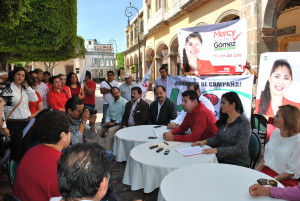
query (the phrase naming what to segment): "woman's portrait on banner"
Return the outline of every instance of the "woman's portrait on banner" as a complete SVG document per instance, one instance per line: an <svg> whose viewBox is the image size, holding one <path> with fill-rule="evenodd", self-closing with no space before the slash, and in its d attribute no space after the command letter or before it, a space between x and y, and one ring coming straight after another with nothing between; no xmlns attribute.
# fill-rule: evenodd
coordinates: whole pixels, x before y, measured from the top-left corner
<svg viewBox="0 0 300 201"><path fill-rule="evenodd" d="M293 105L300 108L300 101L296 95L299 90L299 81L300 77L299 70L299 66L292 66L289 58L289 60L283 57L281 52L281 58L273 60L272 65L268 68L270 73L267 73L265 63L268 63L269 66L271 62L266 62L262 59L261 60L260 68L259 77L257 92L255 113L263 115L267 117L273 117L277 113L279 106L288 104ZM265 53L260 57L265 58L269 58L267 54L267 57ZM263 78L260 79L260 77L266 77L267 76L266 82ZM298 58L300 55L298 52Z"/></svg>

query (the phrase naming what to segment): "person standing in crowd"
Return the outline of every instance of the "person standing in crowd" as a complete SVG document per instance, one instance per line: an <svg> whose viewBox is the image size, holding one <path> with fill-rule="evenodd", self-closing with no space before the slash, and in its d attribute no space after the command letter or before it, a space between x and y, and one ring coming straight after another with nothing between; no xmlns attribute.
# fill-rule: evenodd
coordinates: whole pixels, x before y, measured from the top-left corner
<svg viewBox="0 0 300 201"><path fill-rule="evenodd" d="M43 82L43 71L40 69L38 68L33 71L38 75L38 79L39 83L37 86L36 91L38 91L42 97L43 99L44 108L48 108L47 96L49 91L49 89L47 85Z"/></svg>
<svg viewBox="0 0 300 201"><path fill-rule="evenodd" d="M91 200L95 201L106 200L108 199L103 199L107 192L110 175L110 164L104 149L99 145L95 143L91 144L78 144L65 151L62 155L59 161L58 166L58 187L62 197L54 197L50 199L50 201L73 200Z"/></svg>
<svg viewBox="0 0 300 201"><path fill-rule="evenodd" d="M114 72L112 71L108 71L107 74L107 80L102 81L100 84L100 91L102 95L103 93L103 116L101 124L103 125L105 124L106 114L109 106L109 102L110 102L114 99L111 93L112 86L113 87L119 87L119 85L114 79Z"/></svg>
<svg viewBox="0 0 300 201"><path fill-rule="evenodd" d="M59 76L53 76L49 79L52 86L52 90L48 93L48 100L49 108L51 108L53 110L57 110L63 112L65 112L65 103L68 101L66 93L64 93L61 86L61 82Z"/></svg>
<svg viewBox="0 0 300 201"><path fill-rule="evenodd" d="M91 78L91 73L90 71L86 71L84 84L84 88L85 98L83 99L84 103L84 106L89 108L93 110L95 109L95 98L96 84Z"/></svg>
<svg viewBox="0 0 300 201"><path fill-rule="evenodd" d="M142 99L142 92L141 88L136 86L131 89L131 96L132 100L127 102L125 107L125 111L122 120L122 127L124 126L128 127L129 126L144 125L148 124L149 106L147 102Z"/></svg>
<svg viewBox="0 0 300 201"><path fill-rule="evenodd" d="M71 72L67 75L66 84L70 89L71 91L72 97L77 96L81 99L84 99L85 96L84 91L81 87L80 83L79 83L77 75L73 72Z"/></svg>
<svg viewBox="0 0 300 201"><path fill-rule="evenodd" d="M176 106L174 102L168 98L166 96L166 90L164 86L159 85L154 88L154 92L157 99L150 104L149 115L149 119L151 124L162 125L167 125L169 122L177 117Z"/></svg>
<svg viewBox="0 0 300 201"><path fill-rule="evenodd" d="M297 168L300 164L300 109L292 105L283 105L285 106L280 106L274 118L274 126L278 128L273 131L270 139L266 145L264 155L263 157L255 169L267 174L277 180L285 186L294 186L298 184L295 176L300 174L297 170Z"/></svg>
<svg viewBox="0 0 300 201"><path fill-rule="evenodd" d="M48 71L44 71L43 74L43 81L47 86L49 89L50 91L52 89L52 85L50 81L49 80L50 76L51 78L51 73Z"/></svg>
<svg viewBox="0 0 300 201"><path fill-rule="evenodd" d="M63 92L66 94L67 98L68 99L72 97L71 91L70 89L66 84L66 76L63 74L59 74L59 77L60 79Z"/></svg>
<svg viewBox="0 0 300 201"><path fill-rule="evenodd" d="M44 109L43 104L43 100L40 94L37 90L37 87L39 83L38 79L38 75L33 71L30 71L29 74L32 85L32 87L35 91L36 94L38 98L38 100L37 102L33 102L29 101L29 107L31 114L31 119L34 118Z"/></svg>
<svg viewBox="0 0 300 201"><path fill-rule="evenodd" d="M89 141L93 139L96 135L95 124L96 126L96 120L97 116L95 115L90 115L89 109L85 108L84 109L84 104L82 100L78 97L74 96L67 101L65 107L67 117L68 116L69 120L71 136L71 145L75 145L75 144L84 142L85 141ZM85 125L89 119L89 127Z"/></svg>
<svg viewBox="0 0 300 201"><path fill-rule="evenodd" d="M7 81L8 77L8 73L5 71L1 71L0 74L0 83L5 83Z"/></svg>
<svg viewBox="0 0 300 201"><path fill-rule="evenodd" d="M160 68L159 70L161 77L156 80L155 83L154 87L161 86L162 86L166 89L167 89L167 85L168 73L167 65L163 64Z"/></svg>
<svg viewBox="0 0 300 201"><path fill-rule="evenodd" d="M125 106L127 102L125 99L120 96L120 91L118 87L112 87L111 92L112 95L114 99L109 104L105 121L105 125L97 127L97 137L95 140L95 142L99 143L99 136L104 137L105 137L105 132L109 133L108 134L107 144L106 148L109 150L112 150L113 143L114 137L116 132L121 129L122 117L124 113L125 109Z"/></svg>
<svg viewBox="0 0 300 201"><path fill-rule="evenodd" d="M126 83L123 83L120 87L121 96L128 101L132 100L131 99L131 89L136 86L136 83L132 83L132 75L131 77L130 72L126 71L124 76L125 82Z"/></svg>
<svg viewBox="0 0 300 201"><path fill-rule="evenodd" d="M214 115L214 107L210 100L203 96L200 91L199 84L197 83L191 83L187 86L187 90L192 90L196 91L199 97L199 101L201 101ZM171 122L167 125L168 129L172 129L176 128L181 124L184 119L186 115L186 112L183 110L182 110L175 120L171 120Z"/></svg>
<svg viewBox="0 0 300 201"><path fill-rule="evenodd" d="M216 124L218 128L218 134L206 140L195 142L192 146L200 145L201 146L207 145L213 148L204 149L203 152L205 154L216 154L219 163L232 164L247 167L249 167L250 163L249 149L248 149L251 130L250 127L250 123L246 116L243 115L244 109L241 101L237 93L233 92L228 92L223 94L221 98L220 113L220 117Z"/></svg>
<svg viewBox="0 0 300 201"><path fill-rule="evenodd" d="M69 131L69 125L67 117L63 113L56 111L49 111L42 115L36 126L41 144L35 146L26 152L19 165L16 172L16 177L13 190L13 194L23 201L49 201L50 197L60 196L58 188L57 166L62 150L69 146L71 135Z"/></svg>
<svg viewBox="0 0 300 201"><path fill-rule="evenodd" d="M9 80L12 82L10 86L12 90L12 106L5 106L5 116L7 120L7 127L13 135L11 135L11 159L19 162L20 158L22 142L22 132L25 127L29 121L31 114L29 107L29 101L36 102L38 101L38 96L37 98L35 91L27 84L30 82L28 72L22 67L15 67L13 71L10 73Z"/></svg>
<svg viewBox="0 0 300 201"><path fill-rule="evenodd" d="M216 123L216 119L213 113L208 109L204 105L200 100L199 102L199 97L196 91L190 90L191 91L186 91L182 93L182 105L184 109L187 113L183 121L180 126L170 131L163 134L164 139L170 141L193 142L200 140L204 140L209 138L213 136L217 133L217 128L215 124ZM189 129L191 129L192 134L183 135Z"/></svg>

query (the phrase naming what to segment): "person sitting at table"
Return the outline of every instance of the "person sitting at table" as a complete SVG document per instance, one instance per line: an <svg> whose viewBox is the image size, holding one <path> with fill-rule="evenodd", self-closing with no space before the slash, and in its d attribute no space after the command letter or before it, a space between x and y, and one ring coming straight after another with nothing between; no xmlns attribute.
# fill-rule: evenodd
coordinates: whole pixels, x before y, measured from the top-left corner
<svg viewBox="0 0 300 201"><path fill-rule="evenodd" d="M131 97L132 101L129 101L126 103L125 110L122 120L122 127L124 126L128 127L129 126L144 125L148 124L149 106L149 104L141 98L142 94L142 91L140 87L134 86L131 90Z"/></svg>
<svg viewBox="0 0 300 201"><path fill-rule="evenodd" d="M113 143L114 137L116 132L121 129L122 116L123 116L125 110L125 106L127 102L125 99L120 96L120 91L118 87L112 87L111 89L111 93L114 99L110 103L109 101L109 106L106 114L105 125L103 126L99 126L95 129L97 129L97 135L93 142L99 142L99 137L105 137L105 133L107 132L108 136L106 147L108 150L112 150Z"/></svg>
<svg viewBox="0 0 300 201"><path fill-rule="evenodd" d="M300 173L296 169L300 163L300 137L299 133L300 129L300 111L297 107L290 105L279 106L279 109L277 113L274 118L274 126L278 128L273 131L270 139L266 145L264 155L257 167L256 170L261 171L266 174L281 182L285 186L293 186L297 185L297 180L295 179L295 175Z"/></svg>
<svg viewBox="0 0 300 201"><path fill-rule="evenodd" d="M170 141L193 142L200 140L204 140L209 138L213 136L217 133L216 119L213 113L208 109L204 105L199 99L197 92L193 90L189 90L182 93L182 105L184 109L187 113L183 121L180 126L176 128L169 132L165 132L163 135L164 139ZM192 130L192 134L183 135L189 128Z"/></svg>
<svg viewBox="0 0 300 201"><path fill-rule="evenodd" d="M274 198L287 200L292 201L299 201L300 199L300 187L299 185L291 187L289 186L285 188L277 187L268 187L257 184L253 184L255 185L250 186L249 191L250 195L254 197L265 196L269 196Z"/></svg>
<svg viewBox="0 0 300 201"><path fill-rule="evenodd" d="M197 83L191 83L187 85L187 90L195 90L197 93L199 97L199 99L214 115L214 107L211 101L202 95L200 91L199 84ZM167 126L168 129L172 129L176 128L181 124L184 119L186 115L186 113L183 109L180 114L179 114L175 120L171 120L171 121Z"/></svg>
<svg viewBox="0 0 300 201"><path fill-rule="evenodd" d="M248 150L250 135L250 123L248 119L243 114L243 106L241 101L237 93L233 92L228 92L223 94L221 98L220 115L219 119L216 123L218 130L217 134L213 137L206 140L196 142L191 145L194 146L198 145L202 146L207 145L214 148L203 149L203 154L216 154L219 163L232 164L242 166L249 167L250 162L249 149Z"/></svg>
<svg viewBox="0 0 300 201"><path fill-rule="evenodd" d="M166 96L166 90L164 86L159 85L154 88L154 92L157 99L150 104L149 116L149 120L151 124L162 125L167 125L169 122L177 117L176 106L174 102L168 98Z"/></svg>

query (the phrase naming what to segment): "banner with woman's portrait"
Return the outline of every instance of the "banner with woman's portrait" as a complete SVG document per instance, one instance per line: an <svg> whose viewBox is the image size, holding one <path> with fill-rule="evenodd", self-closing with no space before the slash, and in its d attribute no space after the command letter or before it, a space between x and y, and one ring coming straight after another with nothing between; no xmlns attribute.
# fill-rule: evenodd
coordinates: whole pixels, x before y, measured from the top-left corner
<svg viewBox="0 0 300 201"><path fill-rule="evenodd" d="M216 24L202 26L198 27L184 28L179 29L178 34L179 50L182 66L182 71L184 75L193 75L197 76L215 74L240 74L244 73L247 54L247 23L245 19L241 19L232 21Z"/></svg>
<svg viewBox="0 0 300 201"><path fill-rule="evenodd" d="M278 106L289 104L294 105L300 108L300 97L299 93L300 85L300 52L272 52L268 53L261 54L260 62L258 82L256 98L256 107L254 113L263 115L267 117L273 117L278 110Z"/></svg>

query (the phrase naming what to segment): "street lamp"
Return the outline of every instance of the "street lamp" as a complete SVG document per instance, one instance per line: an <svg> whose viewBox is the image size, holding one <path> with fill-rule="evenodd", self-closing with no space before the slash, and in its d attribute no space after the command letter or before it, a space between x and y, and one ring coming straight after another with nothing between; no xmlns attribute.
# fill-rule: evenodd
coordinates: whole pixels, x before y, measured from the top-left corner
<svg viewBox="0 0 300 201"><path fill-rule="evenodd" d="M130 24L130 17L132 17L133 16L132 9L136 10L137 14L138 14L137 18L138 32L138 66L136 74L137 78L137 81L139 81L139 77L140 63L140 27L139 16L139 12L137 8L131 5L131 1L130 3L130 7L129 5L125 10L125 15L127 16L128 20L128 27Z"/></svg>
<svg viewBox="0 0 300 201"><path fill-rule="evenodd" d="M110 39L108 42L109 44L113 44L114 43L116 48L115 55L115 59L114 57L115 60L114 65L117 64L117 44L115 40L114 39ZM117 68L117 66L113 66L116 68Z"/></svg>

